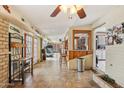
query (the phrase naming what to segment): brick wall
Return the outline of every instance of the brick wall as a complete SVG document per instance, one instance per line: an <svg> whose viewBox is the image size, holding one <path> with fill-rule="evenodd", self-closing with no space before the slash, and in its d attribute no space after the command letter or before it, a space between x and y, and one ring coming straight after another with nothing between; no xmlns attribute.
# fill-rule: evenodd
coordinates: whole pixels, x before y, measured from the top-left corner
<svg viewBox="0 0 124 93"><path fill-rule="evenodd" d="M3 19L0 17L0 87L6 87L6 83L8 83L8 53L7 55L8 51L8 30L9 26L8 22Z"/></svg>

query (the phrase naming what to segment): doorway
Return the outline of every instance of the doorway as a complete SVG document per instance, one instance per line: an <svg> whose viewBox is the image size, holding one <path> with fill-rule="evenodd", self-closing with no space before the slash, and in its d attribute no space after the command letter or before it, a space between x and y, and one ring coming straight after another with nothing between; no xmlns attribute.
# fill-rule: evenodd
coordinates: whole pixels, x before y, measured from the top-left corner
<svg viewBox="0 0 124 93"><path fill-rule="evenodd" d="M96 28L94 35L95 40L94 44L96 45L94 45L95 47L94 46L95 50L94 56L95 55L94 57L95 61L94 59L95 64L94 62L95 66L95 68L103 72L105 72L106 60L106 52L107 38L107 32L104 27L102 27L97 29Z"/></svg>

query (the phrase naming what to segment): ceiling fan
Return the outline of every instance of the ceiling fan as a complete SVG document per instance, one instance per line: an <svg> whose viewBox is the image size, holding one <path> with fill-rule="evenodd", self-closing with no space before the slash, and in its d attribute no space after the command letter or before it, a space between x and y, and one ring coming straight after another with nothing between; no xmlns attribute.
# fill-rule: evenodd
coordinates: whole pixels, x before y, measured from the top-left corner
<svg viewBox="0 0 124 93"><path fill-rule="evenodd" d="M10 9L8 5L2 5L3 8L9 13L11 13Z"/></svg>
<svg viewBox="0 0 124 93"><path fill-rule="evenodd" d="M75 5L70 5L66 6L62 5L58 5L55 10L54 10L50 16L52 17L56 17L60 11L66 11L69 15L69 16L74 13L78 13L77 14L79 17L81 19L87 16L86 15L86 14L84 10L81 6Z"/></svg>

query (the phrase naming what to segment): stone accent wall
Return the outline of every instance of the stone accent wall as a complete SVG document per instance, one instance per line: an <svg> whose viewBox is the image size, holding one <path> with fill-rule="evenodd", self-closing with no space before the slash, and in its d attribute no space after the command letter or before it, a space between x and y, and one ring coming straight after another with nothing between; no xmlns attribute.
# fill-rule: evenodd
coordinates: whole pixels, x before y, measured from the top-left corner
<svg viewBox="0 0 124 93"><path fill-rule="evenodd" d="M8 48L8 35L9 23L0 17L0 87L6 87L6 85L8 82L8 60L9 62L8 56L9 58L8 53L9 49Z"/></svg>

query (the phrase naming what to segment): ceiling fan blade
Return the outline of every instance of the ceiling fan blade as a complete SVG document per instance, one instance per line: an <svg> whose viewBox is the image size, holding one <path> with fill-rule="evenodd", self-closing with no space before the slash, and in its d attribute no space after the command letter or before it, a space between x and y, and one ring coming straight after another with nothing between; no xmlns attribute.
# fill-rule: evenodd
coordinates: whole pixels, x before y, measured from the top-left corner
<svg viewBox="0 0 124 93"><path fill-rule="evenodd" d="M2 5L5 10L9 13L11 13L11 12L8 5Z"/></svg>
<svg viewBox="0 0 124 93"><path fill-rule="evenodd" d="M81 9L77 11L77 13L80 18L81 19L85 17L86 17L86 16L85 12L83 8L81 8Z"/></svg>
<svg viewBox="0 0 124 93"><path fill-rule="evenodd" d="M57 7L50 16L53 17L54 17L61 11L60 6L62 5L58 5Z"/></svg>

